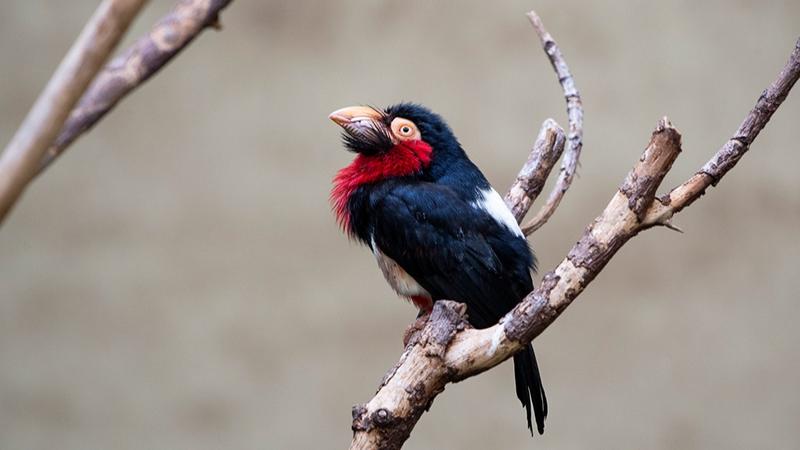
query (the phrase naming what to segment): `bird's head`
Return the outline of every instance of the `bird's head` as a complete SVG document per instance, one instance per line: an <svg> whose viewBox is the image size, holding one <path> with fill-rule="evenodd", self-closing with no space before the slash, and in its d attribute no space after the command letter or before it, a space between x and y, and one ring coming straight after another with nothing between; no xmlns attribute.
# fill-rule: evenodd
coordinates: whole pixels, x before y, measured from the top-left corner
<svg viewBox="0 0 800 450"><path fill-rule="evenodd" d="M391 178L410 177L423 177L435 159L443 158L454 151L460 151L460 147L454 135L442 118L421 105L410 103L402 103L382 109L366 106L356 106L339 109L330 114L329 118L343 128L343 144L349 150L358 154L353 162L339 172L334 180L332 199L338 217L345 227L347 222L345 208L350 195L359 187Z"/></svg>
<svg viewBox="0 0 800 450"><path fill-rule="evenodd" d="M428 147L429 152L438 149L442 150L458 144L451 130L440 116L419 104L401 103L389 107L384 110L368 106L357 106L342 108L330 114L329 118L343 128L343 142L346 148L361 155L372 156L384 155L399 147Z"/></svg>

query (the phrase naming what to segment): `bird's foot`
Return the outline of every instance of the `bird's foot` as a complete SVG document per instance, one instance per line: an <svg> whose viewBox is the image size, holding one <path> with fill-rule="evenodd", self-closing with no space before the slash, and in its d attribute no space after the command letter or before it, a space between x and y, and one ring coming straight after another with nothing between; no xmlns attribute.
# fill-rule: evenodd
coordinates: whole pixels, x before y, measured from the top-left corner
<svg viewBox="0 0 800 450"><path fill-rule="evenodd" d="M412 338L425 327L430 316L431 310L422 309L416 320L412 324L407 327L403 334L403 342L404 348L407 347Z"/></svg>

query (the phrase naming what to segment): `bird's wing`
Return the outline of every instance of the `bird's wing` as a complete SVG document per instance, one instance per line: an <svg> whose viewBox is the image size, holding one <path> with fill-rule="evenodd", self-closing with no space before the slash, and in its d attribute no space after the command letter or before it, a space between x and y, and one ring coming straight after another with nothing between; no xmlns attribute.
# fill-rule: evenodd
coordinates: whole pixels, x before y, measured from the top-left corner
<svg viewBox="0 0 800 450"><path fill-rule="evenodd" d="M491 326L532 289L530 270L532 256L525 240L515 234L485 211L460 199L450 188L431 183L418 182L399 185L378 191L370 200L372 240L379 250L394 260L436 299L450 299L467 303L471 322L477 327Z"/></svg>

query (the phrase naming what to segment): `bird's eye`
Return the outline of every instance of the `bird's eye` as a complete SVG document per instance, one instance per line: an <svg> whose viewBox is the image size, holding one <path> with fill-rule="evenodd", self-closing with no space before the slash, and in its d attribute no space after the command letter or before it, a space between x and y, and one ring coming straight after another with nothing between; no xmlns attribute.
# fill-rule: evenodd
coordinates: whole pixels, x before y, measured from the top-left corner
<svg viewBox="0 0 800 450"><path fill-rule="evenodd" d="M410 139L414 139L418 138L419 133L414 123L406 119L402 118L395 118L391 124L392 131L397 138L405 140Z"/></svg>

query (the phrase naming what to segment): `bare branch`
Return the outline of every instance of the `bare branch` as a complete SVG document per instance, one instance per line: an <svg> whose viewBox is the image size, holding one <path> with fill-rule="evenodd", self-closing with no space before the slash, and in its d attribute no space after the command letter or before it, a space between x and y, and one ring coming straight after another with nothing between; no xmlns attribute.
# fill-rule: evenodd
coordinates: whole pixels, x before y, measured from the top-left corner
<svg viewBox="0 0 800 450"><path fill-rule="evenodd" d="M71 113L66 123L39 163L39 174L77 138L92 127L122 99L131 91L143 83L156 73L207 27L221 28L217 15L233 0L182 0L152 28L150 32L138 40L122 54L111 61L97 77Z"/></svg>
<svg viewBox="0 0 800 450"><path fill-rule="evenodd" d="M0 224L37 171L39 162L63 125L70 111L109 56L138 12L145 4L147 0L105 0L98 7L57 69L0 158Z"/></svg>
<svg viewBox="0 0 800 450"><path fill-rule="evenodd" d="M528 159L520 171L514 183L510 188L504 199L518 222L526 215L531 205L541 192L553 167L560 157L564 148L565 138L563 129L552 119L546 119L543 123Z"/></svg>
<svg viewBox="0 0 800 450"><path fill-rule="evenodd" d="M569 68L558 46L552 37L547 31L538 15L534 11L530 11L527 15L538 35L545 51L557 75L563 90L567 106L569 129L567 149L564 155L559 176L546 202L529 222L521 227L526 236L531 234L547 222L559 205L561 200L571 184L577 169L582 148L583 128L583 110L581 98Z"/></svg>
<svg viewBox="0 0 800 450"><path fill-rule="evenodd" d="M761 94L755 105L734 134L702 168L691 178L660 198L648 211L646 223L674 227L671 222L672 216L701 197L709 186L716 185L722 177L738 162L784 100L800 76L800 37L789 59L776 80Z"/></svg>
<svg viewBox="0 0 800 450"><path fill-rule="evenodd" d="M353 408L353 440L350 449L395 449L400 448L421 416L448 383L459 381L491 368L513 355L550 325L602 270L621 247L638 233L657 224L668 224L672 215L697 199L708 185L718 182L737 162L797 81L800 70L800 41L798 41L788 63L777 79L762 95L734 137L735 144L726 144L699 173L667 195L667 200L655 198L655 192L680 152L680 135L665 118L659 122L645 151L604 210L588 227L563 261L543 278L542 283L496 325L487 329L475 330L466 325L463 305L446 301L435 302L434 312L425 326L412 337L399 362L388 372L377 393L368 403ZM524 201L527 196L514 196Z"/></svg>

